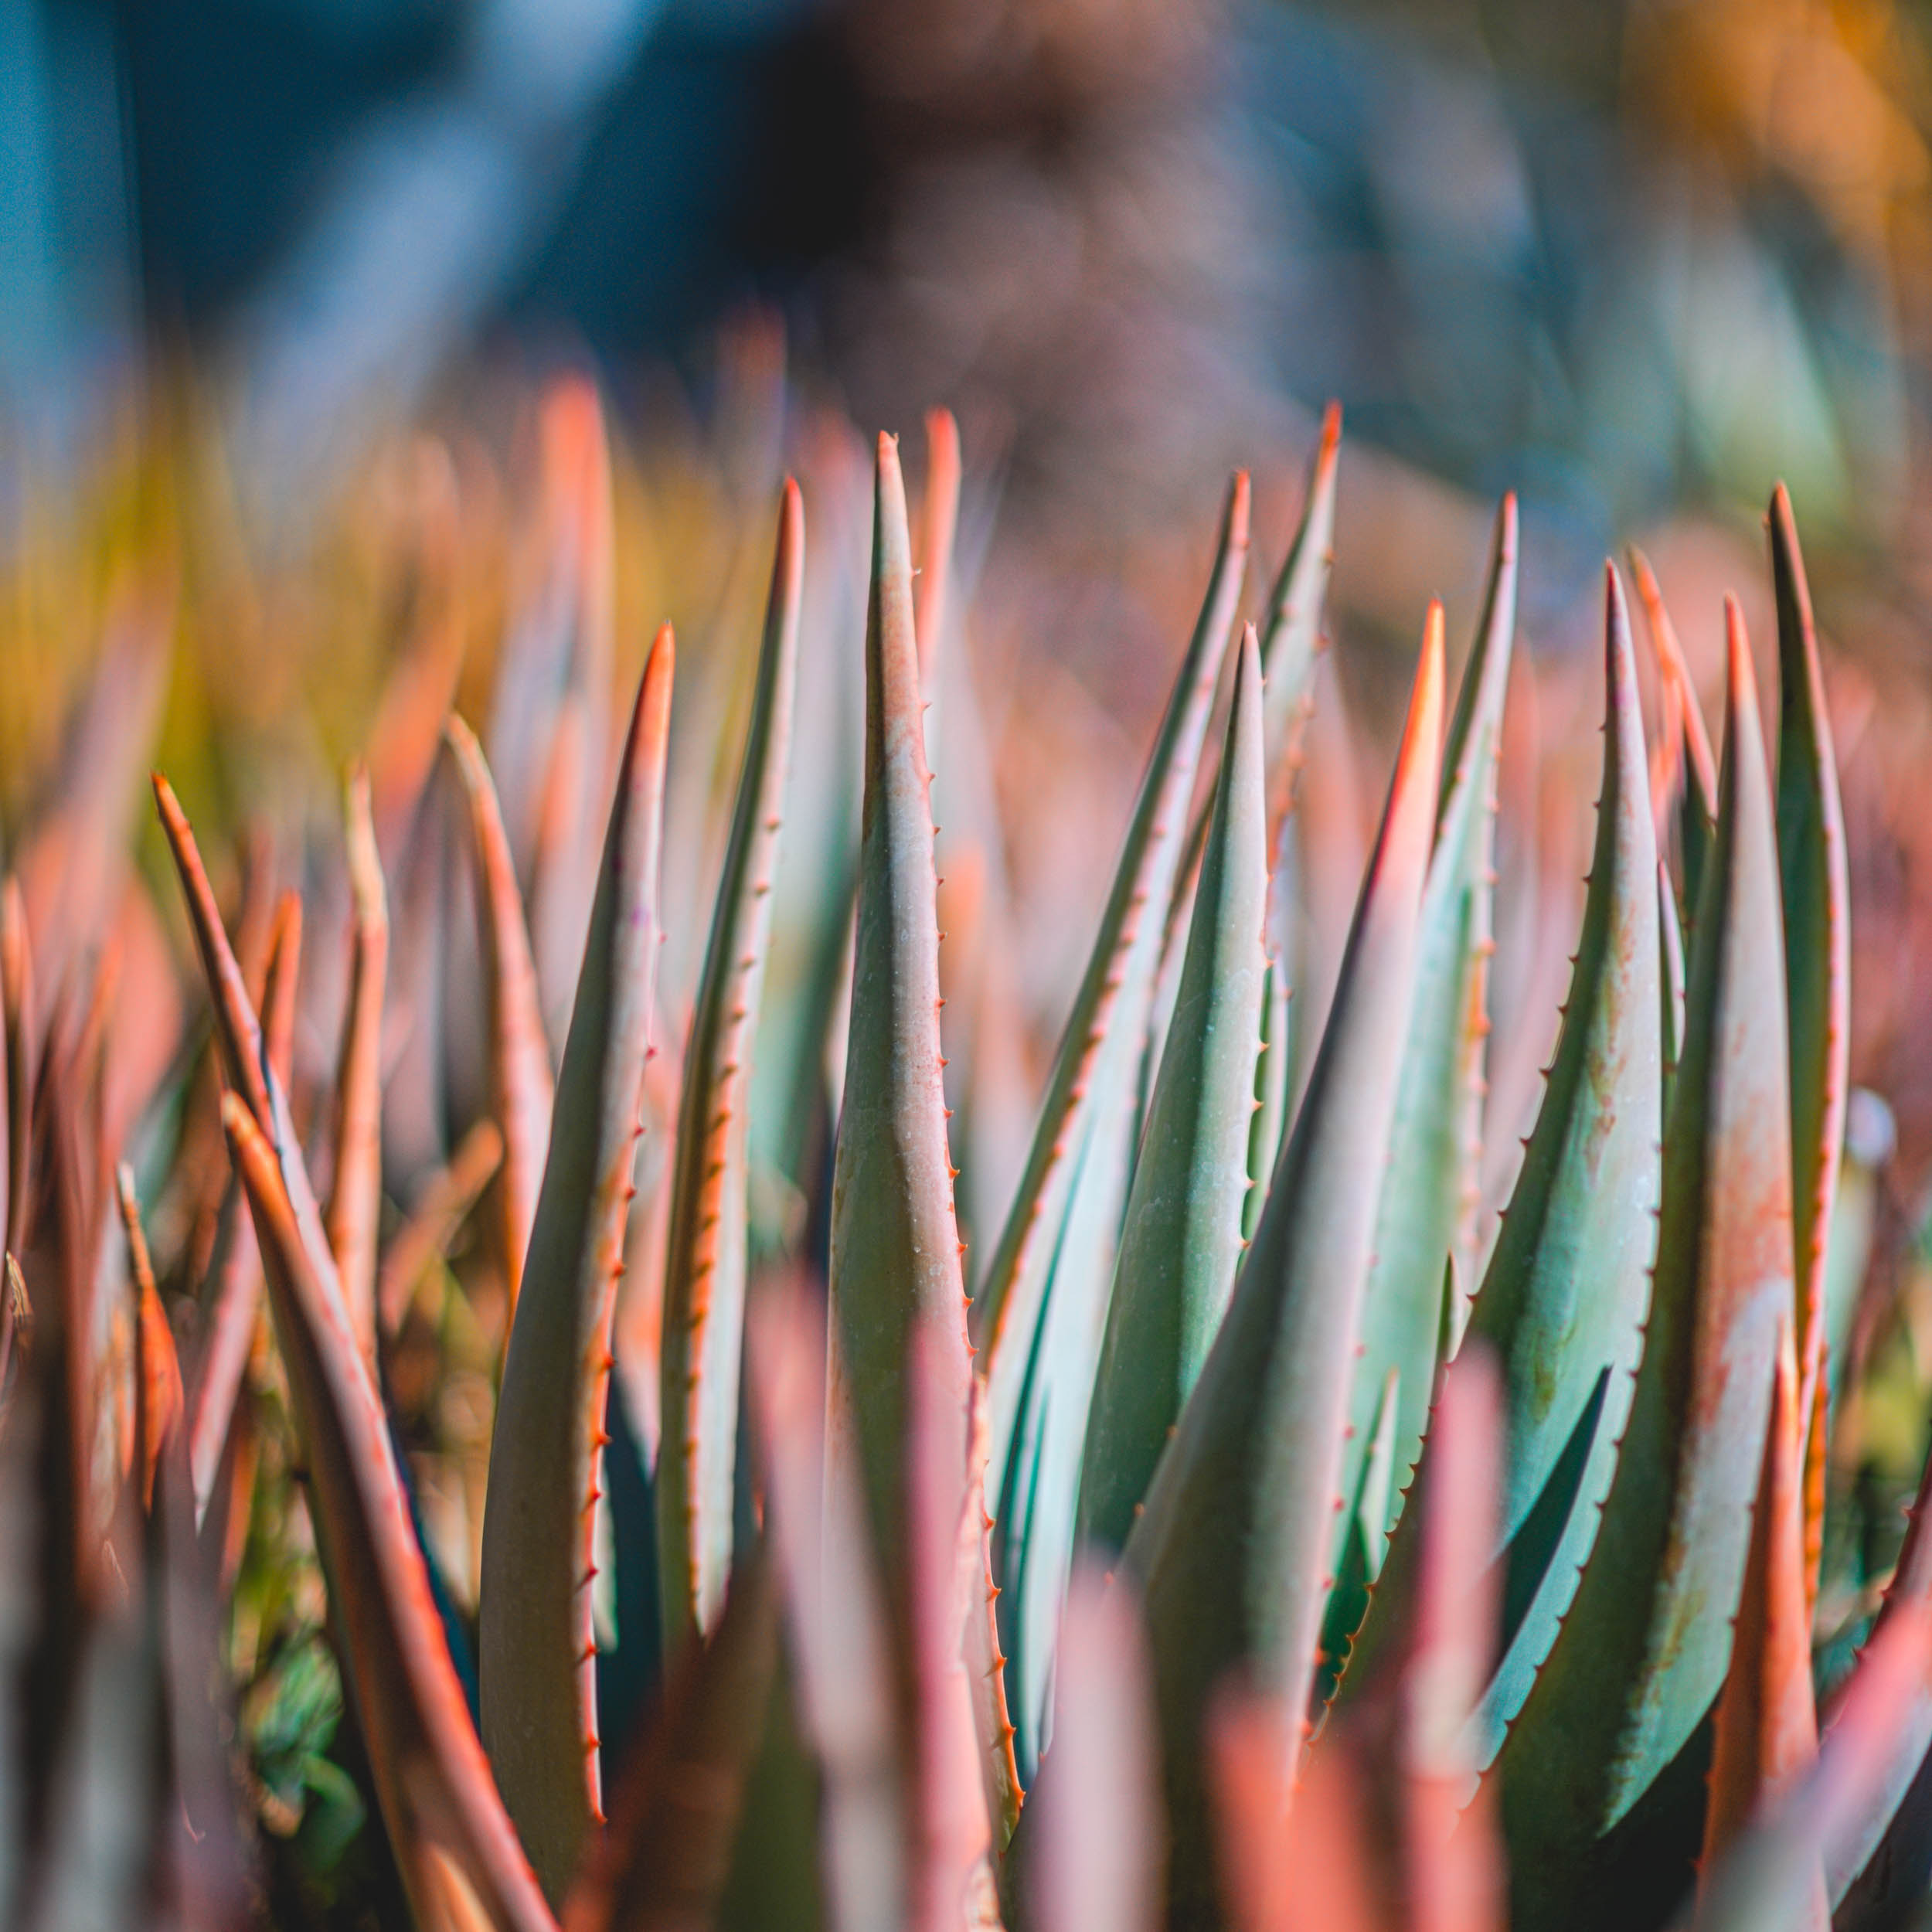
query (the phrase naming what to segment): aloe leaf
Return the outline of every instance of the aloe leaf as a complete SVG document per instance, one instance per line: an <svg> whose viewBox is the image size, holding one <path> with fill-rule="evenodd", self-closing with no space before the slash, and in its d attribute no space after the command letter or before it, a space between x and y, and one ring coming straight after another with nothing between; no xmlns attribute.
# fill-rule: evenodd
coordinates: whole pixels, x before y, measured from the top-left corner
<svg viewBox="0 0 1932 1932"><path fill-rule="evenodd" d="M1255 1106L1250 1128L1247 1162L1247 1190L1243 1205L1242 1232L1244 1242L1251 1241L1265 1202L1267 1189L1279 1151L1287 1114L1290 1059L1289 988L1284 964L1271 957L1267 961L1261 1007L1260 1043L1255 1070Z"/></svg>
<svg viewBox="0 0 1932 1932"><path fill-rule="evenodd" d="M712 1629L685 1645L660 1707L616 1788L609 1828L593 1846L562 1916L564 1932L629 1932L629 1928L712 1925L730 1873L747 1784L753 1770L776 1677L778 1614L768 1558L756 1549L739 1562Z"/></svg>
<svg viewBox="0 0 1932 1932"><path fill-rule="evenodd" d="M1342 1518L1333 1564L1334 1580L1325 1611L1315 1690L1315 1702L1325 1706L1331 1699L1375 1589L1387 1542L1386 1527L1398 1495L1394 1482L1395 1437L1400 1409L1400 1373L1393 1367L1387 1372L1372 1419L1367 1452L1355 1464L1355 1479Z"/></svg>
<svg viewBox="0 0 1932 1932"><path fill-rule="evenodd" d="M686 1051L672 1174L660 1360L660 1435L655 1481L664 1646L671 1658L692 1631L706 1632L719 1614L730 1567L747 1255L747 1113L753 1051L771 930L771 887L777 863L790 736L804 559L802 502L795 482L786 483L755 693L730 836Z"/></svg>
<svg viewBox="0 0 1932 1932"><path fill-rule="evenodd" d="M1608 1486L1641 1348L1659 1187L1661 988L1656 859L1633 655L1621 590L1613 570L1606 572L1604 751L1594 851L1577 960L1544 1097L1467 1330L1492 1352L1502 1376L1506 1451L1499 1532L1507 1563L1503 1654L1477 1723L1475 1762L1488 1764L1553 1643L1595 1531L1597 1510ZM1399 1522L1340 1696L1344 1704L1381 1648L1400 1639L1413 1611L1419 1551L1406 1515Z"/></svg>
<svg viewBox="0 0 1932 1932"><path fill-rule="evenodd" d="M516 1312L506 1349L490 1463L481 1562L478 1631L481 1729L498 1778L548 1897L563 1897L587 1831L600 1811L590 1590L591 1543L615 1290L623 1251L659 940L656 897L675 648L666 626L648 658L627 739L554 1110L550 1145Z"/></svg>
<svg viewBox="0 0 1932 1932"><path fill-rule="evenodd" d="M445 723L445 735L468 802L477 851L478 917L489 1026L489 1078L492 1108L502 1138L502 1212L507 1295L513 1316L535 1216L552 1124L555 1083L525 910L495 787L480 745L467 725L453 714Z"/></svg>
<svg viewBox="0 0 1932 1932"><path fill-rule="evenodd" d="M1171 1921L1213 1913L1213 1851L1202 1774L1208 1706L1229 1670L1244 1666L1254 1690L1303 1708L1316 1663L1354 1352L1415 971L1419 916L1438 792L1443 678L1440 630L1426 634L1398 764L1308 1094L1281 1158L1263 1218L1221 1328L1159 1467L1124 1560L1143 1589L1161 1721L1163 1773L1174 1848L1168 1883Z"/></svg>
<svg viewBox="0 0 1932 1932"><path fill-rule="evenodd" d="M1696 924L1685 1043L1667 1128L1658 1250L1641 1362L1599 1529L1573 1604L1496 1764L1512 1870L1513 1923L1526 1931L1576 1920L1575 1876L1698 1730L1723 1685L1744 1571L1781 1320L1792 1311L1790 1148L1775 832L1751 659L1740 611L1728 601L1728 724L1718 826Z"/></svg>
<svg viewBox="0 0 1932 1932"><path fill-rule="evenodd" d="M1267 879L1261 674L1253 627L1241 641L1210 832L1196 893L1181 982L1130 1192L1087 1428L1077 1534L1114 1551L1124 1545L1172 1427L1198 1376L1231 1294L1240 1255L1265 964L1260 937Z"/></svg>
<svg viewBox="0 0 1932 1932"><path fill-rule="evenodd" d="M352 966L338 1070L332 1182L325 1223L352 1318L368 1359L374 1362L377 1254L381 1202L382 1028L389 947L387 903L366 774L359 770L349 781L347 809L347 851L354 909Z"/></svg>
<svg viewBox="0 0 1932 1932"><path fill-rule="evenodd" d="M963 1323L964 1295L947 1151L940 1050L933 838L913 619L910 546L896 441L882 435L878 447L872 592L866 634L866 753L857 920L843 1097L834 1168L829 1277L832 1344L831 1410L834 1454L855 1454L876 1540L893 1597L903 1596L909 1535L904 1478L910 1357L917 1327L957 1335L957 1394L963 1417L969 1371Z"/></svg>
<svg viewBox="0 0 1932 1932"><path fill-rule="evenodd" d="M1162 951L1162 923L1147 911L1168 905L1182 854L1186 812L1247 553L1249 492L1244 474L1231 486L1210 583L1149 762L1089 963L1063 1036L1022 1182L975 1308L988 1391L990 1439L986 1487L995 1518L994 1560L1020 1773L1030 1776L1047 1729L1052 1656L1066 1575L1088 1408L1131 1172L1136 1096Z"/></svg>
<svg viewBox="0 0 1932 1932"><path fill-rule="evenodd" d="M1730 1664L1716 1709L1700 1872L1709 1874L1756 1817L1801 1777L1817 1753L1818 1732L1812 1684L1804 1498L1804 1413L1791 1325L1782 1324L1762 1466ZM1822 1865L1810 1873L1807 1886L1816 1892L1819 1920L1827 1918Z"/></svg>
<svg viewBox="0 0 1932 1932"><path fill-rule="evenodd" d="M1689 924L1701 900L1701 877L1710 851L1717 804L1717 770L1696 692L1654 571L1642 552L1632 546L1630 562L1658 666L1662 713L1651 779L1658 838L1674 832L1685 924Z"/></svg>
<svg viewBox="0 0 1932 1932"><path fill-rule="evenodd" d="M1301 521L1271 591L1267 615L1260 631L1261 664L1265 677L1264 740L1271 790L1270 825L1275 826L1287 809L1300 755L1300 738L1311 709L1310 690L1316 659L1322 645L1322 621L1333 562L1333 543L1342 414L1338 403L1327 404L1310 468Z"/></svg>
<svg viewBox="0 0 1932 1932"><path fill-rule="evenodd" d="M1348 1492L1371 1440L1372 1417L1389 1371L1399 1372L1399 1407L1393 1425L1394 1485L1388 1501L1396 1509L1420 1451L1434 1381L1445 1260L1465 1284L1476 1280L1488 957L1494 950L1492 908L1495 779L1515 629L1518 527L1515 499L1506 495L1498 511L1484 605L1445 747L1444 786L1419 934L1416 1001L1409 1019L1387 1167L1383 1176L1351 1399L1351 1430L1341 1480ZM1393 1514L1374 1531L1386 1537Z"/></svg>
<svg viewBox="0 0 1932 1932"><path fill-rule="evenodd" d="M1801 1410L1808 1418L1825 1363L1825 1278L1848 1105L1850 1018L1849 885L1842 807L1808 583L1787 492L1778 485L1768 514L1782 685L1775 801L1788 997L1794 1235L1798 1281L1797 1339L1802 1383ZM1808 1596L1815 1601L1822 1539L1822 1509L1806 1514ZM1822 1499L1823 1430L1808 1446L1821 1475L1808 1486Z"/></svg>
<svg viewBox="0 0 1932 1932"><path fill-rule="evenodd" d="M1682 1052L1684 1033L1686 968L1683 934L1666 862L1660 858L1658 869L1658 920L1661 944L1662 1051L1665 1110L1668 1107L1670 1091Z"/></svg>
<svg viewBox="0 0 1932 1932"><path fill-rule="evenodd" d="M324 1277L328 1258L304 1240L286 1186L291 1157L273 1147L243 1101L232 1092L223 1101L224 1124L260 1239L276 1326L307 1464L315 1526L379 1804L417 1917L427 1926L546 1929L554 1923L497 1792L451 1662L379 1403L336 1284Z"/></svg>

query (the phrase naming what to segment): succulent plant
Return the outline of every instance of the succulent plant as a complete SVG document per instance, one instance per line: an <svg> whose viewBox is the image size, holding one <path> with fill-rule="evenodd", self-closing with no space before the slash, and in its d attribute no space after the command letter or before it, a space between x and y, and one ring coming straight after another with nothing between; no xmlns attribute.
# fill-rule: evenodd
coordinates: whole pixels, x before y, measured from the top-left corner
<svg viewBox="0 0 1932 1932"><path fill-rule="evenodd" d="M1845 1133L1849 1009L1847 858L1818 642L1789 503L1769 523L1781 702L1768 744L1743 617L1730 606L1720 764L1651 573L1634 560L1657 666L1659 730L1647 751L1638 655L1614 567L1606 572L1595 848L1560 1035L1507 1200L1485 1194L1498 772L1510 682L1519 536L1513 499L1498 522L1483 604L1452 706L1440 605L1430 611L1386 801L1319 1039L1289 1005L1300 953L1289 881L1308 855L1295 805L1321 641L1340 443L1333 410L1315 454L1298 529L1255 622L1244 622L1250 495L1233 483L1200 613L1160 726L1010 1202L981 1264L961 1239L947 1099L989 1111L1001 1011L983 998L960 1027L974 1057L951 1068L929 743L970 755L944 707L959 448L936 417L916 571L896 444L879 439L867 604L855 844L845 840L835 790L787 826L788 774L815 680L854 640L807 659L807 505L781 492L764 625L738 699L675 709L668 625L645 660L614 763L603 757L614 671L609 461L594 396L566 383L549 399L540 568L509 631L485 741L448 711L456 677L433 631L405 655L308 897L274 890L259 852L226 915L193 829L165 780L159 821L206 983L206 1042L135 1055L172 968L117 862L120 787L151 701L139 679L98 682L86 700L98 757L76 767L31 831L0 909L8 1294L0 1301L0 1899L18 1926L368 1923L405 1910L423 1927L1702 1927L1886 1925L1925 1892L1932 1863L1932 1567L1917 1515L1883 1596L1851 1611L1826 1529L1857 1216L1833 1233ZM484 1492L462 1513L467 1560L433 1519L437 1485L409 1433L433 1401L468 1431ZM298 1053L321 932L346 930L332 1053ZM688 1018L665 997L664 935L682 926ZM780 916L787 866L808 868L804 916ZM468 1100L432 1036L467 1041Z"/></svg>

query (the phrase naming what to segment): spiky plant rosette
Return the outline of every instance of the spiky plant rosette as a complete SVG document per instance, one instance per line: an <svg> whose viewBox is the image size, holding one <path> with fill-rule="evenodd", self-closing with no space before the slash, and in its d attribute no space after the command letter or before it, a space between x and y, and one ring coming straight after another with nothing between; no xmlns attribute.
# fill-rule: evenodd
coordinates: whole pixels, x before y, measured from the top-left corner
<svg viewBox="0 0 1932 1932"><path fill-rule="evenodd" d="M619 648L612 460L587 386L563 383L543 404L540 479L481 672L464 668L462 627L427 592L351 776L339 832L210 846L165 779L153 784L174 906L131 870L119 802L155 723L158 648L133 619L83 697L71 757L26 826L0 905L5 1053L5 1421L0 1423L0 1898L18 1925L1350 1928L1895 1923L1932 1867L1932 1565L1917 1519L1886 1587L1829 1456L1869 1219L1842 1162L1849 1106L1847 854L1815 631L1789 502L1769 519L1777 623L1775 732L1736 604L1716 753L1647 563L1634 559L1655 669L1648 745L1621 579L1606 571L1594 842L1553 1053L1519 1124L1502 1103L1534 1016L1492 993L1510 882L1496 872L1519 563L1513 499L1500 508L1480 611L1452 697L1445 619L1430 608L1398 751L1323 1005L1307 882L1335 859L1300 808L1330 570L1339 419L1332 409L1296 528L1266 587L1250 583L1249 489L1237 476L1199 614L1030 1124L984 723L958 660L960 450L950 417L930 423L916 539L897 447L878 440L860 600L813 564L804 492L779 490L762 624L688 694L657 634L614 734ZM959 823L936 830L930 760L958 771ZM204 990L184 1002L165 919L190 939ZM859 533L851 493L830 493L832 548Z"/></svg>

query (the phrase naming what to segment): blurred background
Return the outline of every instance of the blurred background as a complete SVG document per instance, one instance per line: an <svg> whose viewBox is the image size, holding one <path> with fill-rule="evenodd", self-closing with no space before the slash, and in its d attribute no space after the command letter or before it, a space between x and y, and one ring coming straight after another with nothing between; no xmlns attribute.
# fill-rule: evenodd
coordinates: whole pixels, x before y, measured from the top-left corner
<svg viewBox="0 0 1932 1932"><path fill-rule="evenodd" d="M1270 570L1289 537L1321 404L1346 412L1331 631L1308 784L1312 903L1338 929L1427 597L1448 597L1452 638L1466 638L1496 496L1522 494L1527 654L1504 787L1505 862L1548 889L1520 918L1553 935L1578 904L1596 771L1600 563L1634 539L1653 557L1716 726L1723 590L1741 592L1761 655L1772 632L1760 519L1775 479L1791 488L1825 634L1854 852L1855 1077L1889 1107L1862 1114L1875 1158L1897 1128L1879 1269L1917 1267L1932 1141L1932 497L1925 488L1932 337L1932 9L1896 0L1394 0L1350 6L1200 0L12 0L0 22L0 828L15 840L74 747L79 680L145 612L175 646L158 728L190 802L232 824L332 777L367 735L397 645L446 619L484 665L526 578L512 536L538 469L531 400L560 370L596 379L615 435L619 672L665 612L697 647L751 607L779 468L805 474L815 536L844 574L822 608L849 617L863 553L862 434L903 429L916 474L922 410L948 404L965 432L962 560L996 846L1031 1035L1049 1044L1203 569L1226 471L1253 470L1260 560ZM1526 940L1512 981L1507 935L1498 990L1529 1043L1493 1073L1502 1106L1529 1106L1561 988L1560 953Z"/></svg>

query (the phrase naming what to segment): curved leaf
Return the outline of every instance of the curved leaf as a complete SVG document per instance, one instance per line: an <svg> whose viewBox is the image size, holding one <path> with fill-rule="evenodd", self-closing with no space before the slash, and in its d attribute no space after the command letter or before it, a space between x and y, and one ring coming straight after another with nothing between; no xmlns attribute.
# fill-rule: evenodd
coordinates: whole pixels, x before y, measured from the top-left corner
<svg viewBox="0 0 1932 1932"><path fill-rule="evenodd" d="M1781 695L1775 798L1787 988L1793 1165L1793 1226L1798 1284L1797 1337L1805 1417L1816 1407L1825 1350L1825 1277L1848 1106L1850 1019L1849 882L1842 802L1808 584L1788 495L1781 482L1774 492L1768 517L1777 621ZM1808 1592L1815 1601L1823 1532L1821 1507L1806 1512ZM1808 1487L1822 1504L1823 1429L1808 1443L1808 1457L1817 1474Z"/></svg>
<svg viewBox="0 0 1932 1932"><path fill-rule="evenodd" d="M1239 1256L1265 964L1260 937L1267 879L1260 652L1250 625L1240 644L1210 834L1196 890L1181 983L1130 1192L1087 1427L1079 1498L1078 1535L1114 1550L1124 1545L1168 1434L1198 1376L1231 1294Z"/></svg>
<svg viewBox="0 0 1932 1932"><path fill-rule="evenodd" d="M1361 1318L1362 1352L1355 1366L1342 1486L1352 1493L1389 1372L1399 1372L1398 1406L1393 1422L1393 1484L1387 1498L1390 1515L1370 1533L1386 1537L1420 1450L1434 1379L1446 1261L1464 1284L1476 1281L1488 958L1494 950L1492 917L1495 778L1514 637L1519 536L1515 498L1505 495L1498 511L1484 605L1445 747L1444 785L1419 930L1416 997L1409 1017L1387 1166L1382 1180L1371 1267ZM1381 1566L1380 1547L1372 1552L1371 1573Z"/></svg>
<svg viewBox="0 0 1932 1932"><path fill-rule="evenodd" d="M352 969L338 1070L332 1180L325 1223L352 1321L369 1360L374 1362L377 1256L381 1200L382 1026L389 942L386 896L376 838L367 774L359 770L350 779L347 808L347 851L354 906Z"/></svg>
<svg viewBox="0 0 1932 1932"><path fill-rule="evenodd" d="M287 1192L288 1150L280 1157L238 1096L224 1097L223 1120L260 1240L274 1318L308 1467L315 1522L379 1801L418 1920L438 1931L479 1924L544 1932L553 1922L495 1787L448 1651L379 1400L344 1311L340 1288L322 1275L328 1260L304 1241Z"/></svg>
<svg viewBox="0 0 1932 1932"><path fill-rule="evenodd" d="M1019 1191L974 1308L988 1392L989 1447L986 1488L995 1517L994 1561L1021 1772L1029 1774L1041 1747L1089 1403L1131 1169L1136 1092L1162 949L1162 923L1146 910L1168 905L1182 855L1186 811L1247 552L1249 486L1244 473L1232 484L1207 593L1152 752L1088 965L1065 1032ZM1027 1550L1033 1524L1043 1533L1037 1562Z"/></svg>
<svg viewBox="0 0 1932 1932"><path fill-rule="evenodd" d="M770 912L788 755L803 568L803 509L797 484L786 482L757 680L731 828L685 1058L673 1165L660 1361L660 1431L655 1492L665 1656L672 1656L692 1631L706 1632L719 1615L730 1568L747 1256L747 1114L752 1056L771 930Z"/></svg>
<svg viewBox="0 0 1932 1932"><path fill-rule="evenodd" d="M1770 791L1750 651L1735 601L1728 601L1730 697L1719 822L1696 927L1685 1043L1667 1128L1658 1252L1641 1363L1597 1534L1574 1600L1496 1764L1512 1869L1512 1923L1526 1931L1576 1922L1577 1879L1604 1839L1679 1753L1709 1712L1726 1676L1769 1409L1779 1323L1792 1311L1790 1150L1776 852Z"/></svg>
<svg viewBox="0 0 1932 1932"><path fill-rule="evenodd" d="M1658 665L1662 717L1651 764L1652 797L1657 838L1663 844L1674 830L1677 854L1676 876L1684 893L1685 923L1690 924L1700 900L1702 875L1710 849L1717 803L1717 771L1696 692L1654 571L1643 553L1633 546L1628 556Z"/></svg>
<svg viewBox="0 0 1932 1932"><path fill-rule="evenodd" d="M1316 1662L1352 1362L1416 965L1417 927L1438 790L1443 675L1440 626L1427 632L1398 764L1308 1095L1281 1158L1263 1218L1222 1327L1159 1468L1124 1560L1143 1588L1155 1672L1173 1851L1168 1882L1170 1923L1213 1917L1213 1852L1202 1776L1209 1706L1230 1668L1244 1665L1253 1690L1303 1706Z"/></svg>
<svg viewBox="0 0 1932 1932"><path fill-rule="evenodd" d="M590 1593L592 1534L617 1277L622 1258L659 938L656 896L675 647L668 627L660 631L645 666L626 742L557 1094L548 1158L506 1355L490 1460L481 1559L478 1655L482 1733L509 1807L549 1898L563 1899L600 1801Z"/></svg>
<svg viewBox="0 0 1932 1932"><path fill-rule="evenodd" d="M1594 851L1577 960L1544 1097L1467 1331L1491 1350L1502 1376L1506 1451L1499 1529L1508 1563L1503 1654L1477 1723L1474 1762L1487 1766L1552 1645L1595 1532L1597 1511L1609 1484L1641 1348L1660 1180L1660 960L1655 858L1633 655L1621 587L1606 571L1604 751ZM1406 1515L1398 1525L1341 1695L1348 1702L1369 1658L1401 1637L1413 1611L1418 1549Z"/></svg>
<svg viewBox="0 0 1932 1932"><path fill-rule="evenodd" d="M889 1593L903 1604L909 1537L904 1471L912 1339L917 1325L957 1337L957 1393L963 1430L968 1371L959 1243L954 1221L942 1082L933 838L913 619L909 536L896 441L882 435L876 461L872 585L866 636L866 757L850 1023L833 1181L830 1274L832 1452L855 1456Z"/></svg>
<svg viewBox="0 0 1932 1932"><path fill-rule="evenodd" d="M512 1318L520 1288L551 1131L554 1097L552 1065L525 910L495 788L480 744L464 722L451 714L444 730L469 804L477 852L478 912L486 1002L489 1013L489 1078L492 1107L502 1138L502 1172L499 1194L502 1216L506 1290Z"/></svg>

